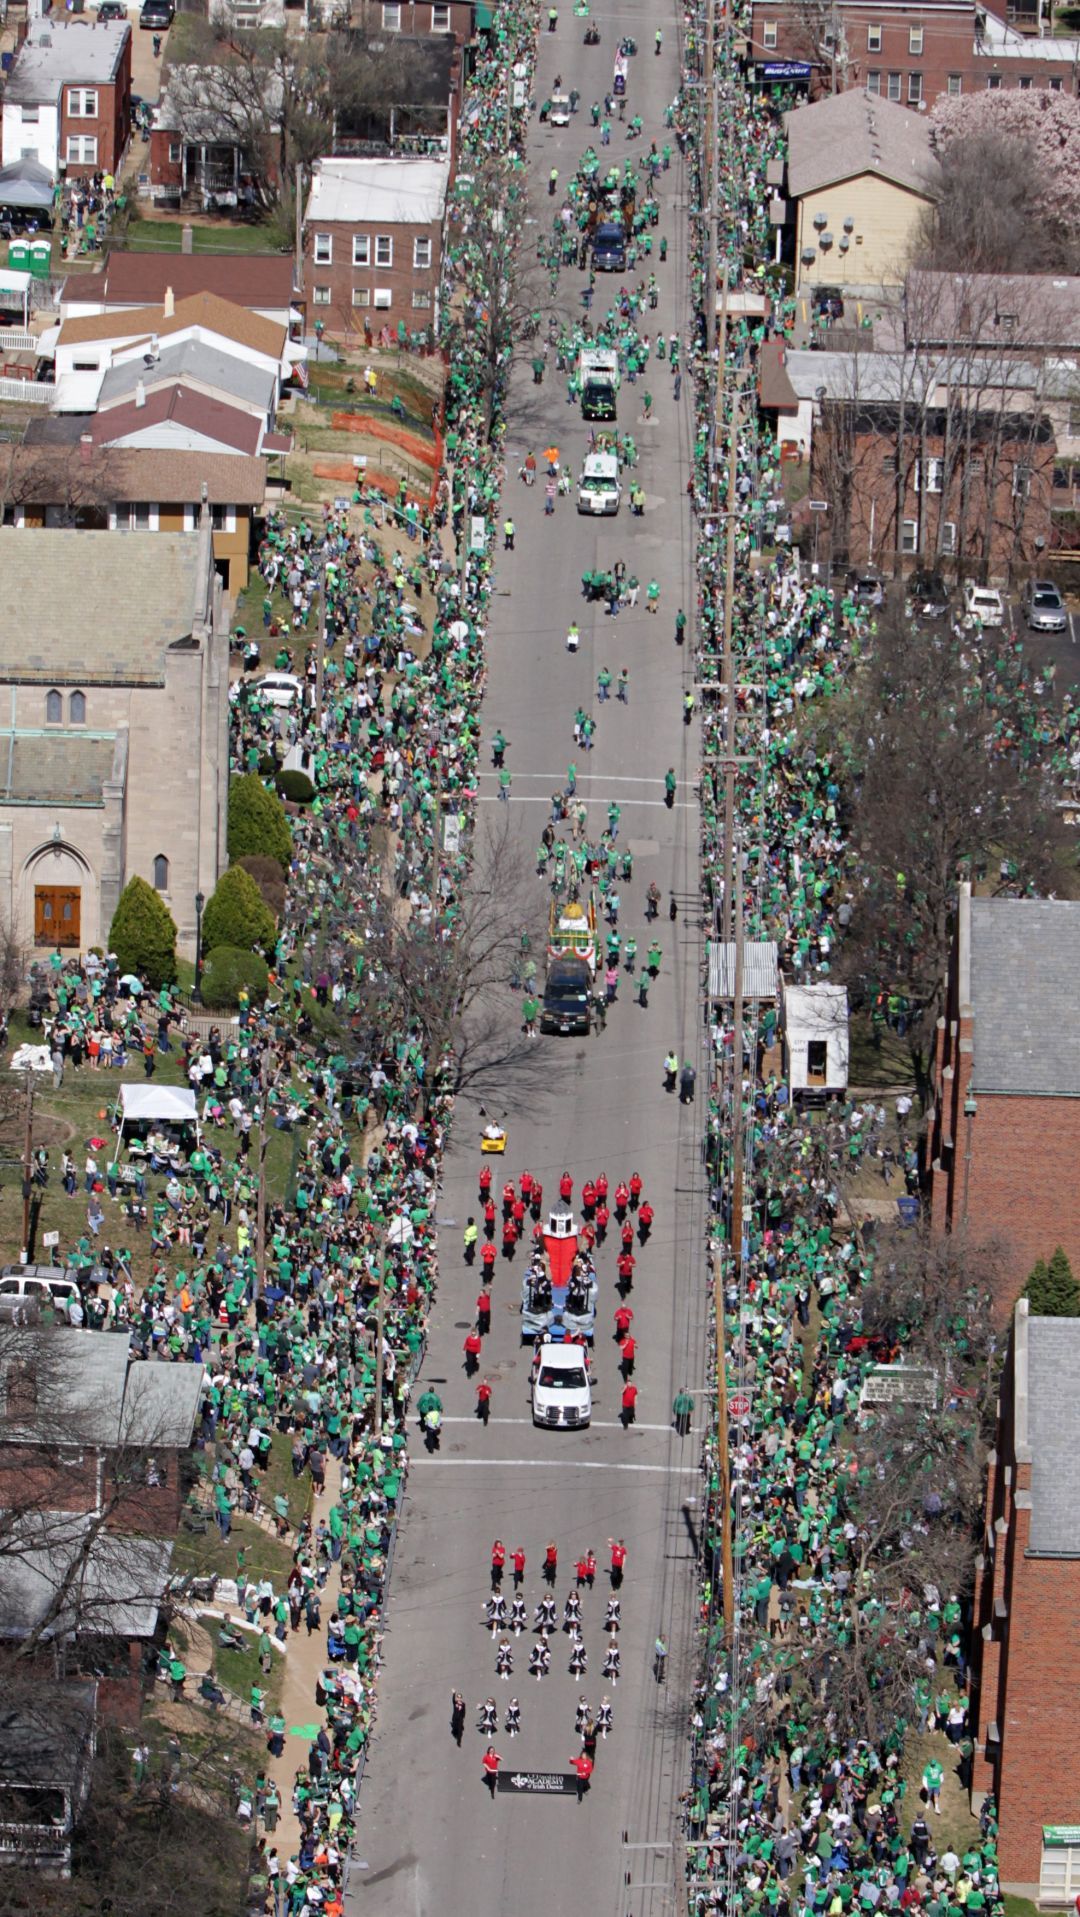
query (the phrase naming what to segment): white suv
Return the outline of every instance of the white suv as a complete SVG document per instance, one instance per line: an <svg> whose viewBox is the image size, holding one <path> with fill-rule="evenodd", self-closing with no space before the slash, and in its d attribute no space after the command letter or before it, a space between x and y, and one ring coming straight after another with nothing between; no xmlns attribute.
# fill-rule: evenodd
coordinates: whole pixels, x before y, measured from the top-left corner
<svg viewBox="0 0 1080 1917"><path fill-rule="evenodd" d="M588 1425L591 1419L591 1392L586 1347L577 1344L544 1342L537 1349L534 1361L532 1392L533 1423L548 1427L575 1428Z"/></svg>
<svg viewBox="0 0 1080 1917"><path fill-rule="evenodd" d="M972 625L977 621L983 629L1003 627L1005 622L1005 608L1000 592L993 588L978 585L968 580L963 587L963 602L966 625Z"/></svg>

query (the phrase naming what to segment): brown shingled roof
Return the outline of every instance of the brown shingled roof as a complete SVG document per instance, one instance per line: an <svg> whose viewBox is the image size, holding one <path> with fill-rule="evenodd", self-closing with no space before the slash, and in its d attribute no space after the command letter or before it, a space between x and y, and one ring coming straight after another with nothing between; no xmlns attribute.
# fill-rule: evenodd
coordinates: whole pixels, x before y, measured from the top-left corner
<svg viewBox="0 0 1080 1917"><path fill-rule="evenodd" d="M265 500L266 462L264 458L225 453L177 452L152 448L95 448L85 467L86 483L116 504L148 500L162 505L198 503L204 482L210 504L259 508ZM6 470L9 494L25 506L62 503L79 494L81 467L79 447L35 444L13 448Z"/></svg>
<svg viewBox="0 0 1080 1917"><path fill-rule="evenodd" d="M166 289L171 288L178 303L204 291L247 309L289 307L293 293L293 262L291 253L272 255L222 253L181 255L174 252L137 252L117 251L110 253L100 276L69 281L71 299L99 299L113 306L136 306L162 303Z"/></svg>
<svg viewBox="0 0 1080 1917"><path fill-rule="evenodd" d="M163 304L128 309L123 312L64 321L57 345L146 337L168 338L196 324L271 358L281 358L286 337L284 326L214 294L204 292L176 301L173 316L165 318Z"/></svg>

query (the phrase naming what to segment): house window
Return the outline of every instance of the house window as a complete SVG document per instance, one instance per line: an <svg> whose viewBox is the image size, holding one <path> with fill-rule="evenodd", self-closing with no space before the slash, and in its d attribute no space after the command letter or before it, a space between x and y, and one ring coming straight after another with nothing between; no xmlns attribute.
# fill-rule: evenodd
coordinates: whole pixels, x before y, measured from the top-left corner
<svg viewBox="0 0 1080 1917"><path fill-rule="evenodd" d="M382 25L384 30L398 32L401 28L401 7L400 0L383 0L382 13Z"/></svg>
<svg viewBox="0 0 1080 1917"><path fill-rule="evenodd" d="M73 118L89 118L96 119L98 115L98 92L96 88L73 87L68 89L68 115Z"/></svg>
<svg viewBox="0 0 1080 1917"><path fill-rule="evenodd" d="M431 33L444 33L451 30L451 12L449 0L443 0L443 4L433 4L431 11Z"/></svg>
<svg viewBox="0 0 1080 1917"><path fill-rule="evenodd" d="M872 24L867 27L867 50L871 53L880 53L882 46L882 28L880 24Z"/></svg>
<svg viewBox="0 0 1080 1917"><path fill-rule="evenodd" d="M212 530L216 532L231 533L236 532L236 507L225 504L213 504L210 509Z"/></svg>
<svg viewBox="0 0 1080 1917"><path fill-rule="evenodd" d="M992 74L987 77L986 85L988 90L1000 90L1002 82L1000 74Z"/></svg>
<svg viewBox="0 0 1080 1917"><path fill-rule="evenodd" d="M902 75L898 72L890 72L887 77L887 98L891 101L900 102L901 98Z"/></svg>
<svg viewBox="0 0 1080 1917"><path fill-rule="evenodd" d="M901 549L903 553L908 554L915 552L917 543L917 522L913 519L904 519L902 522Z"/></svg>
<svg viewBox="0 0 1080 1917"><path fill-rule="evenodd" d="M1012 481L1012 493L1014 498L1026 499L1030 496L1031 480L1031 470L1029 466L1023 463L1018 463L1013 466Z"/></svg>
<svg viewBox="0 0 1080 1917"><path fill-rule="evenodd" d="M315 264L328 265L332 263L333 253L333 236L328 233L318 233L314 234L314 251L313 255Z"/></svg>
<svg viewBox="0 0 1080 1917"><path fill-rule="evenodd" d="M916 492L924 491L930 494L939 494L943 491L944 462L942 458L930 456L925 463L925 476L922 462L917 462L914 471L914 487Z"/></svg>
<svg viewBox="0 0 1080 1917"><path fill-rule="evenodd" d="M375 242L375 267L390 268L393 264L393 240L391 236L378 235Z"/></svg>
<svg viewBox="0 0 1080 1917"><path fill-rule="evenodd" d="M924 38L924 29L920 26L909 28L909 54L913 56L921 56L923 52Z"/></svg>
<svg viewBox="0 0 1080 1917"><path fill-rule="evenodd" d="M160 854L154 857L154 886L157 891L164 892L168 890L169 880L169 861L166 855Z"/></svg>
<svg viewBox="0 0 1080 1917"><path fill-rule="evenodd" d="M947 94L952 97L957 97L961 95L963 82L962 75L957 73L950 73L947 77Z"/></svg>
<svg viewBox="0 0 1080 1917"><path fill-rule="evenodd" d="M313 289L313 304L319 306L329 306L331 302L331 289L329 285L316 285Z"/></svg>
<svg viewBox="0 0 1080 1917"><path fill-rule="evenodd" d="M763 46L765 50L776 50L778 41L778 23L774 21L765 21L762 28L763 38Z"/></svg>
<svg viewBox="0 0 1080 1917"><path fill-rule="evenodd" d="M154 510L149 503L141 502L134 502L128 509L128 523L131 530L142 531L148 531L153 529L153 521L156 516Z"/></svg>
<svg viewBox="0 0 1080 1917"><path fill-rule="evenodd" d="M1047 83L1048 90L1055 92L1062 92L1063 84L1062 78L1059 76L1050 78Z"/></svg>
<svg viewBox="0 0 1080 1917"><path fill-rule="evenodd" d="M413 292L412 297L412 305L414 309L429 309L431 306L431 293L425 290L418 290Z"/></svg>
<svg viewBox="0 0 1080 1917"><path fill-rule="evenodd" d="M923 97L923 74L919 71L910 71L908 75L908 104L913 105L921 104Z"/></svg>
<svg viewBox="0 0 1080 1917"><path fill-rule="evenodd" d="M867 73L866 82L866 88L867 92L873 95L880 95L881 91L881 72L878 70L872 70Z"/></svg>
<svg viewBox="0 0 1080 1917"><path fill-rule="evenodd" d="M388 288L376 288L374 290L374 298L373 302L376 309L389 310L392 304L392 290Z"/></svg>
<svg viewBox="0 0 1080 1917"><path fill-rule="evenodd" d="M886 454L882 460L882 473L889 476L895 477L897 472L897 459L895 454Z"/></svg>
<svg viewBox="0 0 1080 1917"><path fill-rule="evenodd" d="M1068 424L1068 432L1070 437L1080 436L1080 400L1071 400L1069 405Z"/></svg>
<svg viewBox="0 0 1080 1917"><path fill-rule="evenodd" d="M53 689L47 692L45 717L47 724L61 724L63 717L63 699L59 690Z"/></svg>
<svg viewBox="0 0 1080 1917"><path fill-rule="evenodd" d="M1032 86L1032 75L1021 75L1018 79L1018 89L1024 91L1031 90Z"/></svg>
<svg viewBox="0 0 1080 1917"><path fill-rule="evenodd" d="M370 263L370 237L366 235L354 235L352 237L352 265L359 267L368 267Z"/></svg>
<svg viewBox="0 0 1080 1917"><path fill-rule="evenodd" d="M168 156L170 164L179 165L182 160L182 142L170 142L168 150Z"/></svg>
<svg viewBox="0 0 1080 1917"><path fill-rule="evenodd" d="M432 242L430 237L414 238L413 257L414 270L430 270L432 263Z"/></svg>
<svg viewBox="0 0 1080 1917"><path fill-rule="evenodd" d="M944 521L941 527L940 551L944 555L955 555L956 549L956 523L951 521Z"/></svg>
<svg viewBox="0 0 1080 1917"><path fill-rule="evenodd" d="M823 49L827 54L832 54L836 49L836 37L833 29L824 29L822 36Z"/></svg>
<svg viewBox="0 0 1080 1917"><path fill-rule="evenodd" d="M68 134L66 156L68 164L87 165L96 165L98 158L98 136Z"/></svg>
<svg viewBox="0 0 1080 1917"><path fill-rule="evenodd" d="M82 691L76 690L71 693L69 700L69 718L71 723L75 725L84 725L86 720L86 697Z"/></svg>
<svg viewBox="0 0 1080 1917"><path fill-rule="evenodd" d="M351 304L356 308L368 308L371 303L370 287L353 287Z"/></svg>

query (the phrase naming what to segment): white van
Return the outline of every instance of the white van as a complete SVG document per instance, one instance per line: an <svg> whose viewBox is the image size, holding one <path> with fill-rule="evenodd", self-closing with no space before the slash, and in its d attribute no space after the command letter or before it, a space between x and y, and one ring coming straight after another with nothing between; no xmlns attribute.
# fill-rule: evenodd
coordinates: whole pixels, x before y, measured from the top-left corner
<svg viewBox="0 0 1080 1917"><path fill-rule="evenodd" d="M80 1289L73 1271L59 1266L29 1265L5 1265L0 1273L0 1309L6 1317L24 1303L40 1308L51 1302L56 1318L68 1323L71 1303L80 1298Z"/></svg>
<svg viewBox="0 0 1080 1917"><path fill-rule="evenodd" d="M549 116L552 126L565 126L569 124L571 116L571 107L568 95L562 92L557 92L552 97Z"/></svg>
<svg viewBox="0 0 1080 1917"><path fill-rule="evenodd" d="M617 514L621 498L618 458L613 453L594 453L586 457L579 482L577 503L579 513L598 515Z"/></svg>

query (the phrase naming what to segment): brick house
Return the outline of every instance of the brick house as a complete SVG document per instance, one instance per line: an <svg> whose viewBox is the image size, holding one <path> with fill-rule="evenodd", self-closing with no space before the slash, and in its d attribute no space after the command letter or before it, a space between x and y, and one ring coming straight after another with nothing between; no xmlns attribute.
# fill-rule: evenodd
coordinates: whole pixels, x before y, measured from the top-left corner
<svg viewBox="0 0 1080 1917"><path fill-rule="evenodd" d="M1043 412L949 409L894 401L826 399L820 405L811 448L811 493L834 502L841 489L843 508L830 510L833 559L854 566L873 564L910 570L919 563L945 563L950 568L1004 582L1018 569L1033 566L1050 543L1056 447L1051 421Z"/></svg>
<svg viewBox="0 0 1080 1917"><path fill-rule="evenodd" d="M1026 1299L1018 1302L1000 1388L995 1446L989 1457L983 1547L976 1566L972 1652L974 1745L973 1802L995 1789L1000 1812L999 1869L1002 1891L1050 1905L1070 1906L1080 1890L1080 1721L1076 1708L1076 1677L1080 1654L1080 1319L1030 1317Z"/></svg>
<svg viewBox="0 0 1080 1917"><path fill-rule="evenodd" d="M1080 1154L1080 1015L1075 993L1076 955L1080 945L1080 901L972 898L969 884L962 884L944 1014L938 1019L923 1167L930 1186L933 1231L969 1229L978 1237L999 1239L1007 1251L1007 1268L997 1306L1004 1321L1036 1260L1062 1245L1076 1269L1080 1270L1080 1189L1074 1173Z"/></svg>
<svg viewBox="0 0 1080 1917"><path fill-rule="evenodd" d="M322 322L328 334L339 336L362 331L370 338L384 328L418 331L437 325L445 207L450 173L449 160L383 158L333 159L322 160L314 172L304 222L305 284L313 320Z"/></svg>
<svg viewBox="0 0 1080 1917"><path fill-rule="evenodd" d="M450 34L460 46L472 38L474 27L474 0L351 0L350 16L351 24L369 32L418 36L434 36Z"/></svg>
<svg viewBox="0 0 1080 1917"><path fill-rule="evenodd" d="M1077 42L1038 36L1038 0L1010 0L1003 19L971 0L883 0L839 0L818 29L798 0L752 0L751 17L743 57L745 66L764 85L786 76L776 70L789 62L795 69L792 79L812 97L858 87L915 109L929 108L941 96L1014 87L1077 92Z"/></svg>
<svg viewBox="0 0 1080 1917"><path fill-rule="evenodd" d="M100 22L88 15L69 19L46 16L30 26L6 81L2 113L2 161L7 167L30 157L46 167L53 177L78 177L99 171L117 174L128 143L131 125L131 27L125 22Z"/></svg>

